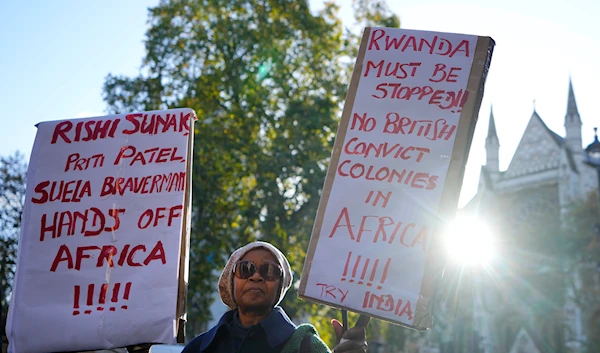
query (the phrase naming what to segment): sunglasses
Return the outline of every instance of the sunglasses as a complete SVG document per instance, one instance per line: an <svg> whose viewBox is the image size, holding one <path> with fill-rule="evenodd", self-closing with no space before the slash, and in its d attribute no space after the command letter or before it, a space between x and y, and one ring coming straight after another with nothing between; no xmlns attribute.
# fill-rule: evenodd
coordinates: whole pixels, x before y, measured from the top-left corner
<svg viewBox="0 0 600 353"><path fill-rule="evenodd" d="M269 262L264 263L258 267L251 261L246 260L235 263L233 270L234 275L241 279L248 279L257 271L264 280L269 281L277 281L282 277L283 273L281 267L277 264Z"/></svg>

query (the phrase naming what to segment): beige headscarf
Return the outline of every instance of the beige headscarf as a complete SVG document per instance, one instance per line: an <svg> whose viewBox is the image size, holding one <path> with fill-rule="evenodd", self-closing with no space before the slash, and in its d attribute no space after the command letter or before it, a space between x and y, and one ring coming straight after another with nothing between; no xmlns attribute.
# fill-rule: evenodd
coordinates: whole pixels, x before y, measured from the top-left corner
<svg viewBox="0 0 600 353"><path fill-rule="evenodd" d="M274 246L265 242L257 241L248 244L238 249L232 253L220 276L218 284L218 289L223 303L231 309L235 309L237 306L234 299L233 292L233 266L238 261L247 253L251 250L258 248L263 248L271 252L283 270L283 274L281 282L279 297L277 301L274 305L278 305L284 297L287 291L291 287L292 279L292 272L288 261L281 251Z"/></svg>

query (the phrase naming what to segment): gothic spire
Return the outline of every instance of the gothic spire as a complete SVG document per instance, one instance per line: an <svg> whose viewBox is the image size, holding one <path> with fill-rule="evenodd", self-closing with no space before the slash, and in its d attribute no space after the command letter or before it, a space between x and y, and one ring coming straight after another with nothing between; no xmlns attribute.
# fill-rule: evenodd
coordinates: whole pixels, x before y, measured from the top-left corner
<svg viewBox="0 0 600 353"><path fill-rule="evenodd" d="M582 143L581 130L582 124L579 113L577 108L571 79L569 79L569 94L568 99L567 112L565 116L565 120L564 124L566 133L566 141L569 148L573 153L577 154L582 152Z"/></svg>
<svg viewBox="0 0 600 353"><path fill-rule="evenodd" d="M571 119L575 119L574 122L581 123L580 117L578 111L571 78L570 80L569 78L569 89L568 98L567 113L565 119L565 124L569 122L569 120L574 121Z"/></svg>
<svg viewBox="0 0 600 353"><path fill-rule="evenodd" d="M499 149L500 145L496 130L495 122L492 107L490 107L490 117L488 129L488 134L485 145L486 151L486 170L489 172L495 173L499 172Z"/></svg>
<svg viewBox="0 0 600 353"><path fill-rule="evenodd" d="M487 140L494 138L497 140L498 140L493 112L492 107L490 111L490 116L488 129L488 133Z"/></svg>

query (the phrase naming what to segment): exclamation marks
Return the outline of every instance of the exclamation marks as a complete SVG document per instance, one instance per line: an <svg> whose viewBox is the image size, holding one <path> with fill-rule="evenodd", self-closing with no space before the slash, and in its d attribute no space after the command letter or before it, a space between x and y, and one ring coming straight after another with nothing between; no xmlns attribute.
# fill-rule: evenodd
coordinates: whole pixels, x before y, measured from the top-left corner
<svg viewBox="0 0 600 353"><path fill-rule="evenodd" d="M123 297L124 300L128 300L129 299L129 295L131 286L131 282L127 282L129 283L126 283L124 292ZM128 308L127 305L122 305L121 308L125 310Z"/></svg>
<svg viewBox="0 0 600 353"><path fill-rule="evenodd" d="M352 266L352 270L348 280L349 283L365 284L365 278L369 274L366 284L367 286L372 287L376 277L378 274L380 259L374 259L364 258L364 262L361 269L361 264L363 257L359 254L352 262L352 252L349 252L344 268L341 281L346 281L347 279L350 266ZM382 271L380 280L377 289L382 289L383 284L385 283L391 262L391 258L388 258L386 261ZM360 279L356 278L358 272L360 275Z"/></svg>
<svg viewBox="0 0 600 353"><path fill-rule="evenodd" d="M356 273L361 261L361 257L360 254L357 258L357 259L353 268L352 275L352 277L349 282L354 282L354 278L356 275Z"/></svg>
<svg viewBox="0 0 600 353"><path fill-rule="evenodd" d="M95 284L89 284L88 287L87 300L86 305L88 306L92 306L93 304L94 285ZM90 309L84 311L84 314L91 314L92 310L88 310Z"/></svg>
<svg viewBox="0 0 600 353"><path fill-rule="evenodd" d="M109 291L109 284L104 283L99 287L98 300L96 310L99 311L103 311L106 309L105 305L107 300L107 295ZM91 306L94 306L95 292L95 284L89 284L87 288L86 302L87 310L83 310L83 314L91 314L92 312ZM117 303L120 299L119 294L121 286L121 283L115 283L112 289L112 295L110 300L111 306L107 309L110 311L116 311L117 307ZM73 315L75 316L81 314L80 309L81 285L75 285L74 290ZM127 282L124 287L123 296L122 300L129 300L132 282ZM127 310L127 305L121 305L121 309Z"/></svg>
<svg viewBox="0 0 600 353"><path fill-rule="evenodd" d="M379 259L377 259L376 258L375 263L371 272L370 278L368 284L367 282L367 286L371 287L372 285L372 281L373 281L378 267L379 261Z"/></svg>
<svg viewBox="0 0 600 353"><path fill-rule="evenodd" d="M345 277L347 274L349 264L352 254L352 252L349 252L348 256L344 269L341 281L345 281L346 279Z"/></svg>
<svg viewBox="0 0 600 353"><path fill-rule="evenodd" d="M102 284L100 294L99 301L99 305L104 305L106 300L106 295L108 288L108 284ZM104 309L104 308L100 306L97 308L99 311L103 311Z"/></svg>
<svg viewBox="0 0 600 353"><path fill-rule="evenodd" d="M452 113L461 112L468 99L469 95L469 91L467 90L459 90L457 93L457 97L452 97L450 96L446 97L446 101L452 101L452 105L457 107L459 109L453 110L451 110Z"/></svg>
<svg viewBox="0 0 600 353"><path fill-rule="evenodd" d="M361 284L365 283L363 281L367 271L370 260L371 259L366 259L365 264L363 268L363 270L361 274L360 281L357 282L357 284Z"/></svg>
<svg viewBox="0 0 600 353"><path fill-rule="evenodd" d="M383 273L380 281L380 285L376 288L381 289L387 277L387 275L390 263L391 263L391 258L388 258L384 267Z"/></svg>
<svg viewBox="0 0 600 353"><path fill-rule="evenodd" d="M74 308L73 315L79 315L80 313L78 309L79 309L79 303L80 291L80 287L79 285L75 285L74 288Z"/></svg>
<svg viewBox="0 0 600 353"><path fill-rule="evenodd" d="M112 303L116 303L118 300L118 296L120 288L121 283L115 283L115 285L113 289L113 292L111 300ZM116 307L112 306L108 309L111 311L115 311L116 309Z"/></svg>

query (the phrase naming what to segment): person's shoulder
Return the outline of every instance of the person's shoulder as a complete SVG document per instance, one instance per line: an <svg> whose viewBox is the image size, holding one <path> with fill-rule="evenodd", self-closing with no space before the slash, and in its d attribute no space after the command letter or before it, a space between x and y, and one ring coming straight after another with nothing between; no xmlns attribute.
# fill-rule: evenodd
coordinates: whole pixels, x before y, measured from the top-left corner
<svg viewBox="0 0 600 353"><path fill-rule="evenodd" d="M329 353L331 352L328 346L321 338L316 329L313 325L304 323L298 326L297 330L299 329L305 333L305 335L310 335L311 339L311 352L318 353Z"/></svg>
<svg viewBox="0 0 600 353"><path fill-rule="evenodd" d="M232 315L232 311L229 311L222 316L217 325L216 325L209 330L197 336L186 344L182 353L199 353L203 350L210 344L217 334L219 328L227 324L230 320Z"/></svg>
<svg viewBox="0 0 600 353"><path fill-rule="evenodd" d="M316 335L318 336L318 333L316 329L312 324L306 323L302 323L296 327L295 334L302 336L303 336L307 334Z"/></svg>
<svg viewBox="0 0 600 353"><path fill-rule="evenodd" d="M205 336L211 331L207 331L197 336L189 342L187 343L182 352L183 353L200 353L201 349Z"/></svg>
<svg viewBox="0 0 600 353"><path fill-rule="evenodd" d="M330 353L330 350L326 343L321 339L316 329L312 324L304 323L297 326L294 333L290 338L281 353L293 352L297 352L304 353L302 352L323 353Z"/></svg>
<svg viewBox="0 0 600 353"><path fill-rule="evenodd" d="M214 331L218 330L218 327L214 327L206 332L200 334L186 344L185 347L181 353L199 353L202 351L204 342L209 335L211 339L214 335ZM211 342L206 342L209 343Z"/></svg>

